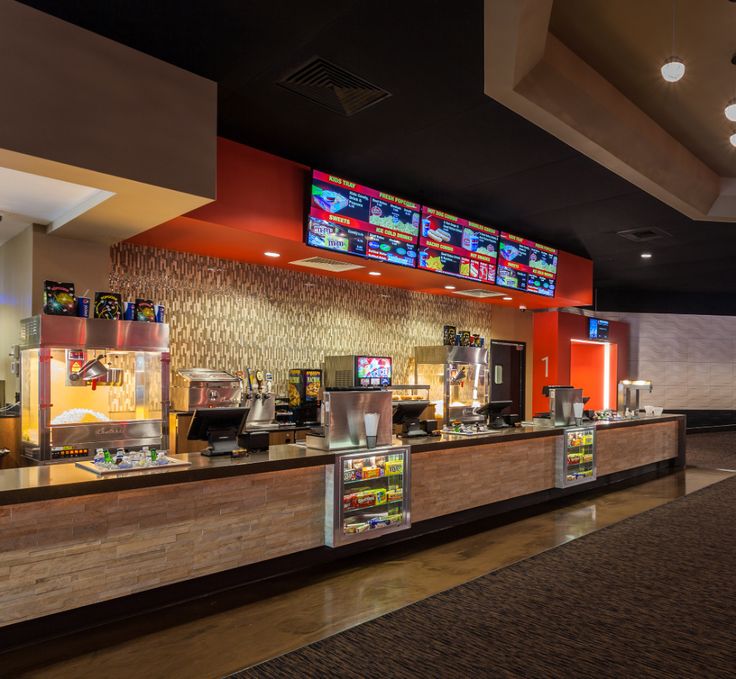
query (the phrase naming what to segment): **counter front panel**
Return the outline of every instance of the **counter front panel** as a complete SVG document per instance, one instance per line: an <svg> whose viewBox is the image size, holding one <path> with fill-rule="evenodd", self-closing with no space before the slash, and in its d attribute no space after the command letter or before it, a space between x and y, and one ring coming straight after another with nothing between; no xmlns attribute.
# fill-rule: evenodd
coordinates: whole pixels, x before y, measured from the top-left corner
<svg viewBox="0 0 736 679"><path fill-rule="evenodd" d="M249 460L211 459L192 454L192 466L183 471L147 472L116 478L101 478L68 464L0 471L0 627L288 555L325 546L328 471L333 471L335 455L292 446L278 446ZM457 521L456 513L476 508L493 513L499 503L516 498L532 503L579 489L555 490L555 449L560 430L542 432L515 432L476 441L429 442L410 453L411 479L407 479L406 516L411 502L411 528L401 534L422 534L421 521ZM673 465L683 462L684 418L670 417L598 427L598 478L667 461ZM386 483L386 501L398 499L396 483Z"/></svg>

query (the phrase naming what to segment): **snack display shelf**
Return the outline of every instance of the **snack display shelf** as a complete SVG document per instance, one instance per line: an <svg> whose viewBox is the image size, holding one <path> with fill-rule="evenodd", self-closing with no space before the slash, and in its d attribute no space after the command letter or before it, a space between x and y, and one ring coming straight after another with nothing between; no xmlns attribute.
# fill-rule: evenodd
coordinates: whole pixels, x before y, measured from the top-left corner
<svg viewBox="0 0 736 679"><path fill-rule="evenodd" d="M562 488L568 487L590 482L596 479L595 426L566 428L558 441L556 465L556 486Z"/></svg>
<svg viewBox="0 0 736 679"><path fill-rule="evenodd" d="M410 456L408 446L397 446L358 451L336 455L334 466L328 466L325 533L326 543L331 547L380 536L410 527L409 495Z"/></svg>

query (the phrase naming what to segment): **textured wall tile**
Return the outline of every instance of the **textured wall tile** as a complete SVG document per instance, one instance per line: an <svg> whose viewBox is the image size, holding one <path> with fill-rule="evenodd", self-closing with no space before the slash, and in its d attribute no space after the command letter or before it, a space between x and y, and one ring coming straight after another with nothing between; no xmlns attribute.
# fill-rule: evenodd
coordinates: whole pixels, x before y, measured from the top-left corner
<svg viewBox="0 0 736 679"><path fill-rule="evenodd" d="M360 353L394 356L396 383L405 383L413 373L413 350L415 346L442 344L442 325L449 324L491 338L491 306L472 301L431 295L283 269L121 243L112 249L111 288L121 292L125 301L143 297L164 304L171 329L172 370L187 367L210 367L232 371L252 367L273 371L278 392L284 391L289 367L318 367L324 356Z"/></svg>
<svg viewBox="0 0 736 679"><path fill-rule="evenodd" d="M668 408L725 409L736 408L734 379L736 379L736 316L681 315L673 314L624 314L612 314L613 318L631 323L631 362L639 377L654 379L654 393L643 402ZM662 364L668 367L663 374L659 368Z"/></svg>

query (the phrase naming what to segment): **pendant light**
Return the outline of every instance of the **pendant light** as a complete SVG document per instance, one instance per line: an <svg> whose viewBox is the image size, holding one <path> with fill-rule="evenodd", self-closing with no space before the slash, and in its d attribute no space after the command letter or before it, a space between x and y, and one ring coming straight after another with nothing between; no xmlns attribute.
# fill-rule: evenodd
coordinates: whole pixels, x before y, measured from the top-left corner
<svg viewBox="0 0 736 679"><path fill-rule="evenodd" d="M678 57L674 56L675 48L675 31L676 9L676 0L673 0L672 23L672 54L661 67L661 72L663 79L667 82L673 83L679 81L685 75L685 63Z"/></svg>
<svg viewBox="0 0 736 679"><path fill-rule="evenodd" d="M725 117L730 121L736 122L736 96L729 101L724 110ZM734 54L731 59L731 64L736 66L736 54Z"/></svg>

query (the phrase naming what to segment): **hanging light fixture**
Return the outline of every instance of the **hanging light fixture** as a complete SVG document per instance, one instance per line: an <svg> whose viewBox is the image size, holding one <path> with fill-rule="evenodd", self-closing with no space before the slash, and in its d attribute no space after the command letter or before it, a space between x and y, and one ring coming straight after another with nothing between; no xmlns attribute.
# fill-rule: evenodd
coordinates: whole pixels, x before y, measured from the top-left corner
<svg viewBox="0 0 736 679"><path fill-rule="evenodd" d="M685 75L685 64L677 57L672 57L666 61L661 68L661 73L664 80L671 83L679 81Z"/></svg>
<svg viewBox="0 0 736 679"><path fill-rule="evenodd" d="M672 23L672 54L661 67L661 73L664 80L671 83L679 81L685 75L685 65L681 58L674 56L675 50L675 31L676 9L676 0L673 0Z"/></svg>
<svg viewBox="0 0 736 679"><path fill-rule="evenodd" d="M729 120L736 122L736 96L729 101L724 110L725 117ZM731 64L736 66L736 54L734 54L731 59Z"/></svg>

